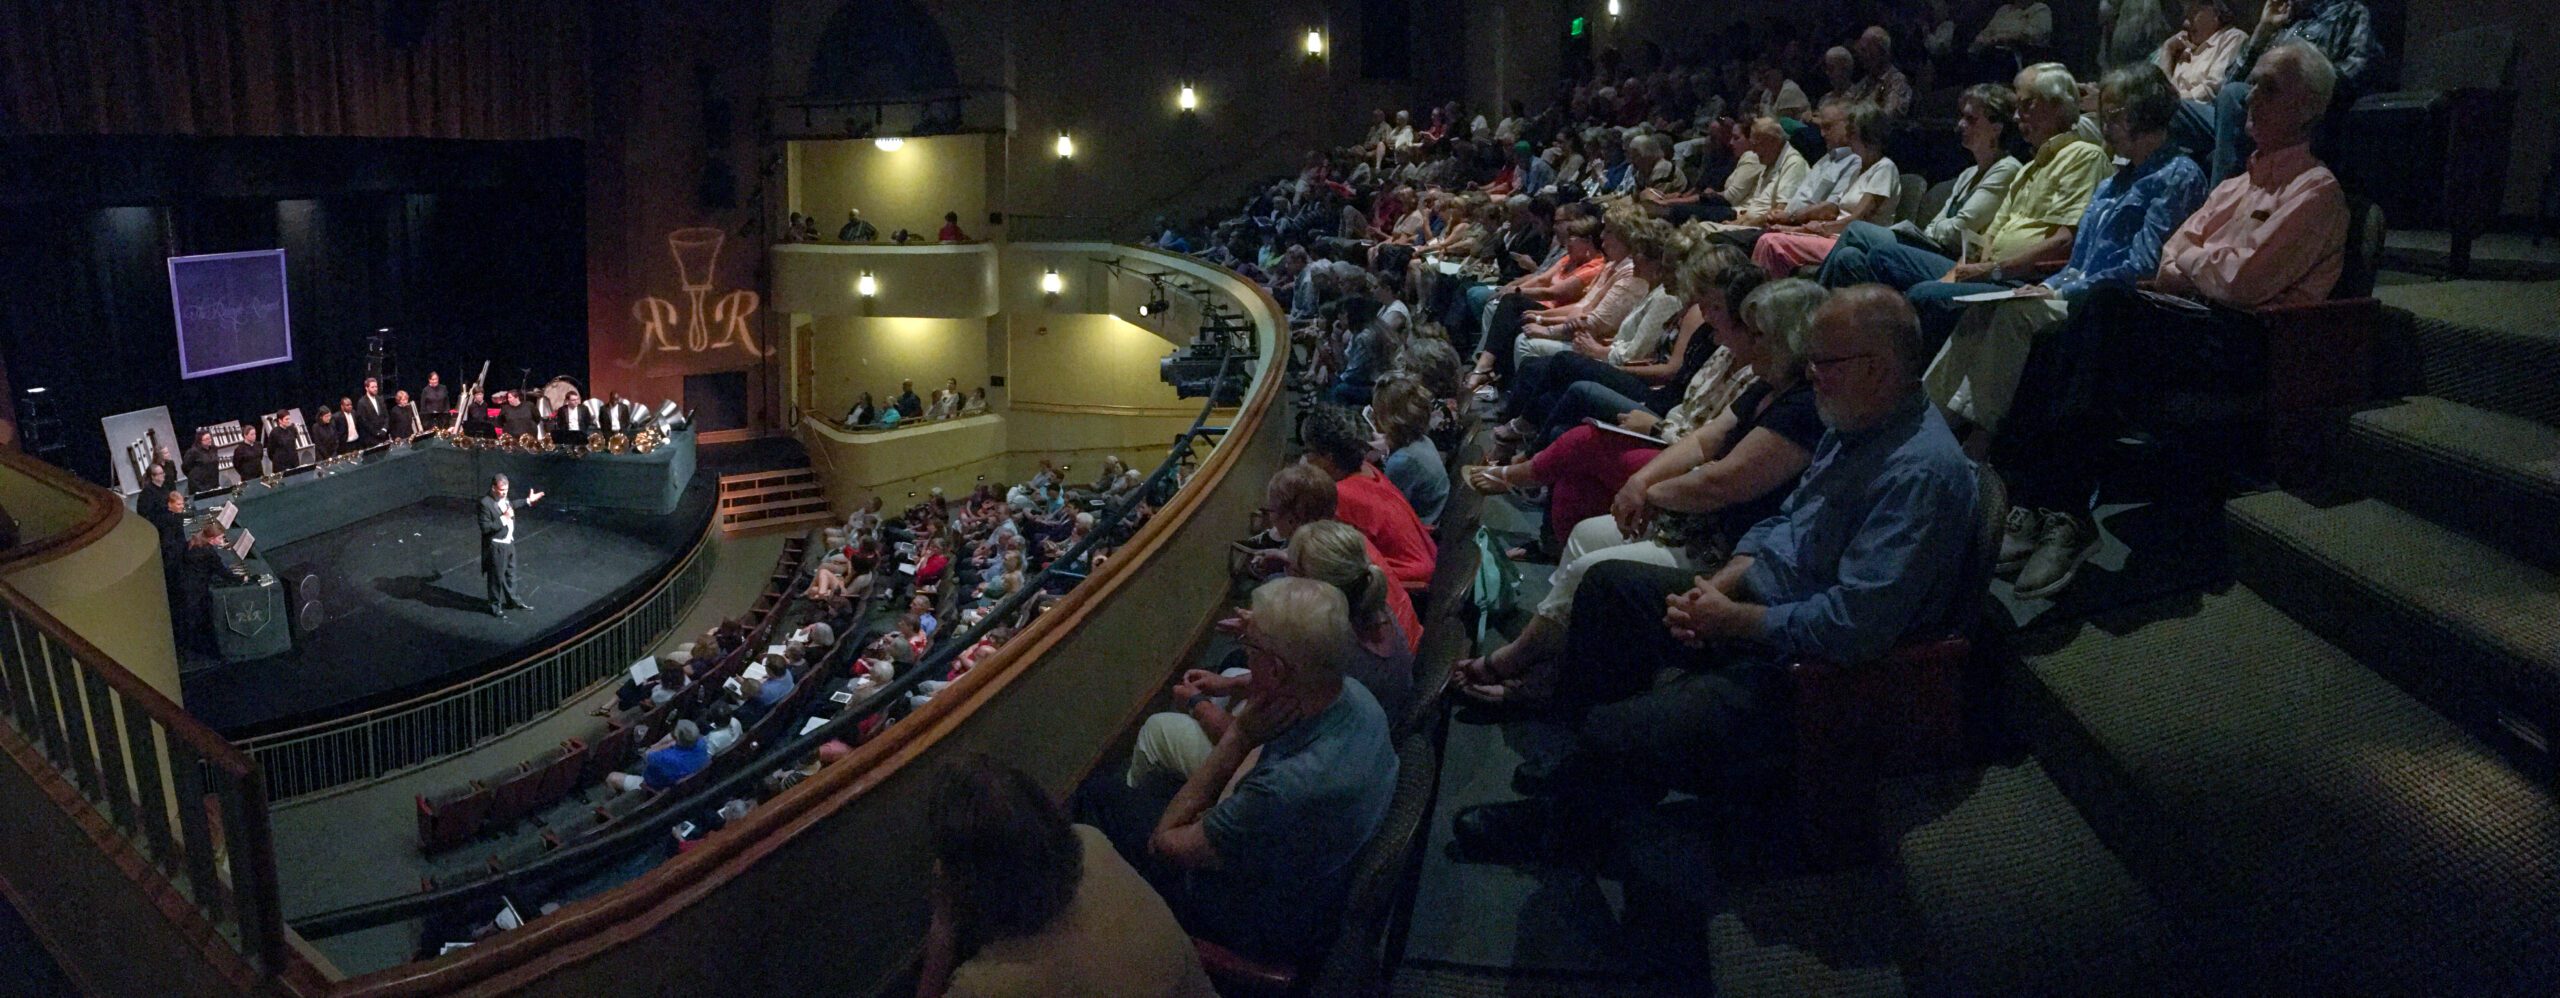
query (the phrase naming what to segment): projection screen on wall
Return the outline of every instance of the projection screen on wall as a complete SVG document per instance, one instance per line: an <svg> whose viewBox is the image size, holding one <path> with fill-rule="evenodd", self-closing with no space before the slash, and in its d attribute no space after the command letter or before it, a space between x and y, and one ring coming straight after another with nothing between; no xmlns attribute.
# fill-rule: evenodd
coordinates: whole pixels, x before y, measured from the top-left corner
<svg viewBox="0 0 2560 998"><path fill-rule="evenodd" d="M284 253L283 249L171 257L168 262L182 377L193 378L291 361L292 351Z"/></svg>

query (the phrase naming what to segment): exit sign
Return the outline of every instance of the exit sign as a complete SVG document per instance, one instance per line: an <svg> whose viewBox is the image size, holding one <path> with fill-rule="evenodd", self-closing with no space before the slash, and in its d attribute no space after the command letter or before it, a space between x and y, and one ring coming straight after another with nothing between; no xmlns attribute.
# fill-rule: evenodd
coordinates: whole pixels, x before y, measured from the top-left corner
<svg viewBox="0 0 2560 998"><path fill-rule="evenodd" d="M1587 35L1587 17L1575 17L1570 21L1569 36L1578 38Z"/></svg>

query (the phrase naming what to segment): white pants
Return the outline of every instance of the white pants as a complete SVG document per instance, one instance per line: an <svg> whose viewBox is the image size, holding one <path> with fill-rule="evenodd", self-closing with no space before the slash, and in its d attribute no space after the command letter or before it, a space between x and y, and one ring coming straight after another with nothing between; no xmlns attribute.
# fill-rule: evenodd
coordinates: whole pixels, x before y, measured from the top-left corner
<svg viewBox="0 0 2560 998"><path fill-rule="evenodd" d="M1924 387L1932 400L1983 429L1996 432L2012 402L2025 365L2037 336L2060 327L2068 317L2069 305L2061 299L2020 299L1978 305L1967 309L1951 337L1931 363L1924 377Z"/></svg>
<svg viewBox="0 0 2560 998"><path fill-rule="evenodd" d="M1550 581L1551 588L1534 612L1557 624L1568 623L1574 595L1582 576L1591 566L1608 561L1629 561L1687 570L1696 568L1686 550L1675 550L1655 540L1627 541L1612 516L1604 514L1581 521L1571 530Z"/></svg>
<svg viewBox="0 0 2560 998"><path fill-rule="evenodd" d="M1534 358L1553 356L1567 351L1571 346L1571 341L1533 337L1525 333L1514 340L1514 361L1516 365Z"/></svg>
<svg viewBox="0 0 2560 998"><path fill-rule="evenodd" d="M1207 760L1215 745L1200 723L1187 712L1174 711L1154 714L1144 722L1136 740L1126 778L1129 787L1141 787L1154 780L1184 781ZM1248 669L1228 669L1222 674L1231 678L1250 674ZM1212 698L1222 706L1226 706L1226 698Z"/></svg>

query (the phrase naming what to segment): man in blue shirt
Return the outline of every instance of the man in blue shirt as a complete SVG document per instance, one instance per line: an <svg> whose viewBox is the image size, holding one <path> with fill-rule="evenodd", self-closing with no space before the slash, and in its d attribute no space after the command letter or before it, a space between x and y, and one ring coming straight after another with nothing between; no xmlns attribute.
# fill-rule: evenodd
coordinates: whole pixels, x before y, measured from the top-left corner
<svg viewBox="0 0 2560 998"><path fill-rule="evenodd" d="M1157 887L1188 932L1255 958L1303 963L1317 957L1332 934L1349 889L1353 863L1384 819L1395 792L1399 766L1384 713L1364 686L1343 680L1340 664L1356 643L1341 590L1313 579L1281 578L1255 589L1241 636L1251 674L1235 722L1169 803L1111 773L1088 782L1078 796L1080 808Z"/></svg>
<svg viewBox="0 0 2560 998"><path fill-rule="evenodd" d="M607 776L606 783L618 791L628 792L645 789L655 792L666 791L707 766L711 755L702 745L698 726L691 719L676 722L669 744L645 753L640 774L614 773Z"/></svg>
<svg viewBox="0 0 2560 998"><path fill-rule="evenodd" d="M2203 201L2207 191L2203 169L2170 141L2169 128L2179 102L2165 74L2147 60L2110 70L2099 85L2097 107L2108 150L2125 164L2094 190L2078 225L2068 265L2042 282L2019 288L2020 298L1968 307L1923 377L1930 398L1971 428L1996 432L2005 416L2031 349L2040 337L2064 324L2076 303L2097 287L2132 287L2157 273L2164 243Z"/></svg>
<svg viewBox="0 0 2560 998"><path fill-rule="evenodd" d="M1584 575L1568 630L1566 660L1578 664L1556 701L1574 721L1575 742L1561 760L1532 760L1514 783L1536 795L1527 800L1479 806L1457 816L1459 848L1487 860L1523 863L1592 842L1617 812L1657 801L1671 780L1704 769L1710 779L1782 756L1787 737L1781 689L1785 663L1808 658L1855 664L1879 658L1907 636L1941 634L1957 628L1955 586L1972 535L1978 489L1975 470L1917 384L1922 358L1917 318L1901 296L1881 285L1859 285L1836 294L1817 311L1807 358L1826 432L1799 484L1777 515L1751 528L1712 579L1634 562L1605 562Z"/></svg>

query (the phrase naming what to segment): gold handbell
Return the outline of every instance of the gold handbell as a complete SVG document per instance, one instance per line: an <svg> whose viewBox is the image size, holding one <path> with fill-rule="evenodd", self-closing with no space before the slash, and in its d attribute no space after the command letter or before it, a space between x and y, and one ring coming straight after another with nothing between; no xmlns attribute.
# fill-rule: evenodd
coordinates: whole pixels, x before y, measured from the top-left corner
<svg viewBox="0 0 2560 998"><path fill-rule="evenodd" d="M628 453L632 445L632 440L629 435L622 433L614 433L609 437L605 448L608 453L617 454Z"/></svg>

